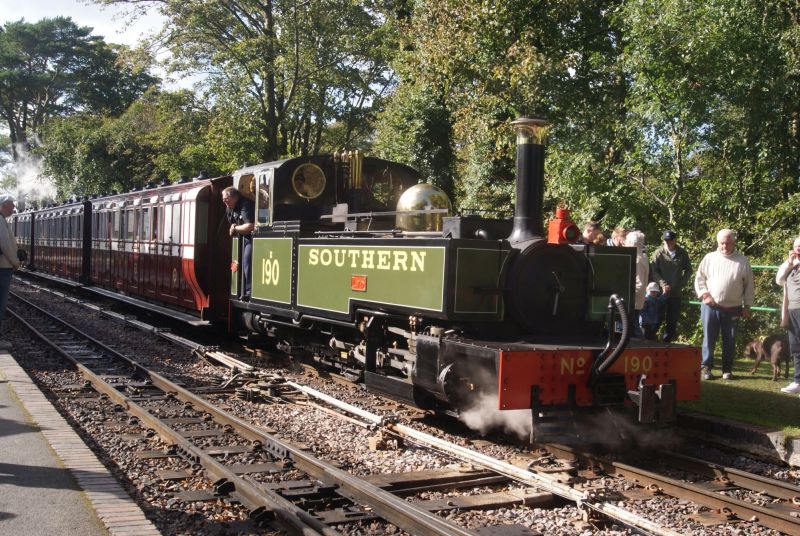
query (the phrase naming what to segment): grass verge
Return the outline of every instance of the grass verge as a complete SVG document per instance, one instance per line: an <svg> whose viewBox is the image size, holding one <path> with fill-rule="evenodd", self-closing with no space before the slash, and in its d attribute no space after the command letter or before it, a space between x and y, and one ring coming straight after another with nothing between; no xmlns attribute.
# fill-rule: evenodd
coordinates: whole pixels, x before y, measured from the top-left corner
<svg viewBox="0 0 800 536"><path fill-rule="evenodd" d="M742 359L734 361L733 380L727 381L721 379L721 370L714 369L715 379L707 381L703 380L701 384L701 396L699 401L680 403L679 407L685 410L712 415L782 430L787 436L800 437L800 398L797 394L793 395L783 393L779 390L792 381L792 367L790 366L789 379L784 379L782 372L778 381L772 381L771 364L762 362L755 376L750 374L753 365L752 361Z"/></svg>

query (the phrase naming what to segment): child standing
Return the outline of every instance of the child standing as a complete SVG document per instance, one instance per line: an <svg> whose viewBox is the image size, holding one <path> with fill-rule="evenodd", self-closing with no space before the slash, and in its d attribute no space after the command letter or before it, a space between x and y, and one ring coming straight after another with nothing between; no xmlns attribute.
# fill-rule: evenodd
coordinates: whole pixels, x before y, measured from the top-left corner
<svg viewBox="0 0 800 536"><path fill-rule="evenodd" d="M667 299L662 295L660 295L660 286L656 283L651 281L646 288L647 292L642 309L641 308L639 321L644 334L644 338L650 340L656 340L656 333L659 323L659 311Z"/></svg>

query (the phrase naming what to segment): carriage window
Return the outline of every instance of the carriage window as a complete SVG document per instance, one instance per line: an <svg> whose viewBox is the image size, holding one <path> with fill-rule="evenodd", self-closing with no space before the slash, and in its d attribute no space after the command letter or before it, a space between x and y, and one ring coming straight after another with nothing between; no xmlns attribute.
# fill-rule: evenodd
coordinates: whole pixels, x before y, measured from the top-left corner
<svg viewBox="0 0 800 536"><path fill-rule="evenodd" d="M151 223L152 233L151 240L159 240L159 232L160 228L159 223L159 218L160 212L158 207L154 206L152 209L152 214Z"/></svg>
<svg viewBox="0 0 800 536"><path fill-rule="evenodd" d="M163 215L163 223L162 227L164 230L164 241L168 242L174 240L171 234L172 226L172 209L170 205L166 205L162 211Z"/></svg>
<svg viewBox="0 0 800 536"><path fill-rule="evenodd" d="M265 224L270 224L270 188L273 170L269 170L269 172L259 176L259 185L257 203L258 223Z"/></svg>
<svg viewBox="0 0 800 536"><path fill-rule="evenodd" d="M136 212L132 209L128 209L130 210L126 210L126 229L125 238L128 240L133 240L135 235L136 225Z"/></svg>
<svg viewBox="0 0 800 536"><path fill-rule="evenodd" d="M177 243L181 243L181 207L179 203L177 203L172 206L172 231L171 238L173 242Z"/></svg>
<svg viewBox="0 0 800 536"><path fill-rule="evenodd" d="M139 239L144 240L150 240L150 208L144 208L139 214L139 226L140 228Z"/></svg>
<svg viewBox="0 0 800 536"><path fill-rule="evenodd" d="M112 217L111 234L111 238L115 240L119 239L119 212L114 212Z"/></svg>
<svg viewBox="0 0 800 536"><path fill-rule="evenodd" d="M306 163L299 166L294 172L292 176L292 186L296 194L304 199L310 200L320 196L324 190L326 182L326 178L324 173L320 167L312 163Z"/></svg>

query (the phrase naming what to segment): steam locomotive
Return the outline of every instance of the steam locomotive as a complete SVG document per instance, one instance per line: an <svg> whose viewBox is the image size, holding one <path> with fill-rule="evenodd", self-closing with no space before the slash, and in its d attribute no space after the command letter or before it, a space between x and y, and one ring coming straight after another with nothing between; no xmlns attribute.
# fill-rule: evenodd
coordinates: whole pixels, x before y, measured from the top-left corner
<svg viewBox="0 0 800 536"><path fill-rule="evenodd" d="M456 412L468 408L480 394L496 395L499 410L530 409L534 417L565 408L587 411L611 407L631 407L640 422L659 423L674 421L676 401L698 399L700 354L698 348L630 339L636 256L635 249L577 244L578 232L562 208L544 233L542 213L546 122L522 117L513 122L517 136L516 206L513 221L454 215L447 196L409 167L355 152L295 158L245 167L228 176L165 185L14 215L15 233L28 253L29 267L102 293L167 311L196 323L214 322L264 335L280 351L364 382L369 389L424 407ZM220 193L230 184L255 201L257 222L252 238L252 267L241 265L242 237L229 238ZM243 270L251 269L252 292L243 294Z"/></svg>

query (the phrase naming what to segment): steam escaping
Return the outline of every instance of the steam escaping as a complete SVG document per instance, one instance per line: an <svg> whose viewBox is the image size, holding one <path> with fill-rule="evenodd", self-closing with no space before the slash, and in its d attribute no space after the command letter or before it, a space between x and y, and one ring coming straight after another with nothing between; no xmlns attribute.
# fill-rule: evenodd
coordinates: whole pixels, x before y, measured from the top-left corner
<svg viewBox="0 0 800 536"><path fill-rule="evenodd" d="M483 435L494 430L502 430L506 433L517 435L521 439L529 439L531 430L531 410L513 410L499 411L498 406L498 399L496 394L482 394L470 408L459 415L459 419L472 429L478 431Z"/></svg>
<svg viewBox="0 0 800 536"><path fill-rule="evenodd" d="M54 200L56 195L56 190L51 180L43 175L41 165L41 159L30 153L24 144L16 144L15 148L18 155L17 161L9 164L4 171L3 189L16 193L18 211L22 211L33 206L41 206ZM36 145L40 144L39 140L35 140Z"/></svg>
<svg viewBox="0 0 800 536"><path fill-rule="evenodd" d="M638 424L631 419L630 408L622 409L618 408L592 411L587 408L565 411L561 414L563 432L569 436L559 435L557 439L548 435L547 431L534 439L538 442L564 442L575 445L601 447L610 451L622 451L634 448L643 449L674 449L680 445L681 440L672 426L660 428ZM461 412L459 419L470 428L484 435L494 431L501 431L507 434L513 434L523 441L531 438L532 420L531 410L513 410L499 411L497 394L483 394L478 397L476 401L468 410Z"/></svg>
<svg viewBox="0 0 800 536"><path fill-rule="evenodd" d="M601 446L610 451L619 451L632 448L651 450L666 449L677 449L682 441L675 430L674 426L658 427L637 424L630 416L618 409L601 412L581 420L582 438L583 443Z"/></svg>

